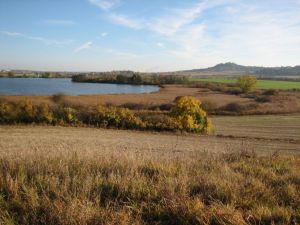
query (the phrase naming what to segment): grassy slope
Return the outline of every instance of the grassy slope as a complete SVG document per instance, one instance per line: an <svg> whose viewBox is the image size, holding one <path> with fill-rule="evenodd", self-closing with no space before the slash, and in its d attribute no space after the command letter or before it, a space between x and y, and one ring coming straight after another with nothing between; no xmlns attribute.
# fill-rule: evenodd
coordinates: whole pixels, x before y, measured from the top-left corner
<svg viewBox="0 0 300 225"><path fill-rule="evenodd" d="M280 89L284 90L293 89L300 89L300 82L286 81L281 81L263 80L258 80L257 84L257 88L262 89ZM192 78L193 81L205 81L210 82L229 83L236 83L237 80L235 79L217 78Z"/></svg>

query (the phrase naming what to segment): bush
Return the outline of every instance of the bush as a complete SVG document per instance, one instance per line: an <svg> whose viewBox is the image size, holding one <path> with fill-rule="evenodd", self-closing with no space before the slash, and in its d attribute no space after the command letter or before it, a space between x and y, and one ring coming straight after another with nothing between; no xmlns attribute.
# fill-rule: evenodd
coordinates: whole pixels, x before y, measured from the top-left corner
<svg viewBox="0 0 300 225"><path fill-rule="evenodd" d="M201 133L206 133L208 134L212 132L212 126L211 121L207 118L207 114L206 113L201 107L201 102L197 99L193 97L184 96L176 99L176 103L175 105L172 109L170 113L171 117L174 117L180 124L180 128L187 131Z"/></svg>
<svg viewBox="0 0 300 225"><path fill-rule="evenodd" d="M156 114L154 115L147 115L142 117L143 121L145 121L147 128L158 131L173 131L180 130L180 123L174 118L167 115L161 114Z"/></svg>
<svg viewBox="0 0 300 225"><path fill-rule="evenodd" d="M257 79L255 76L242 76L238 79L237 83L243 92L246 93L254 91L256 89Z"/></svg>
<svg viewBox="0 0 300 225"><path fill-rule="evenodd" d="M132 110L141 110L148 109L148 106L143 104L137 103L127 102L129 103L126 103L120 106L123 108L126 108Z"/></svg>
<svg viewBox="0 0 300 225"><path fill-rule="evenodd" d="M204 100L201 105L202 109L208 112L214 112L217 108L217 104L214 102L208 100Z"/></svg>
<svg viewBox="0 0 300 225"><path fill-rule="evenodd" d="M15 121L16 117L17 117L12 105L4 102L0 103L0 123L10 123L14 121Z"/></svg>
<svg viewBox="0 0 300 225"><path fill-rule="evenodd" d="M49 124L53 122L53 114L50 110L48 105L46 104L41 104L41 105L37 107L36 120L36 122L41 123L49 123Z"/></svg>
<svg viewBox="0 0 300 225"><path fill-rule="evenodd" d="M144 128L145 126L143 122L138 118L128 109L123 108L111 107L98 106L92 114L90 118L90 122L95 125L99 127L107 127L126 128L137 129Z"/></svg>
<svg viewBox="0 0 300 225"><path fill-rule="evenodd" d="M237 103L230 103L228 104L221 108L226 111L239 113L243 111L244 108L241 104Z"/></svg>
<svg viewBox="0 0 300 225"><path fill-rule="evenodd" d="M60 103L64 100L65 96L63 93L58 93L56 94L55 94L51 96L51 100L55 103Z"/></svg>
<svg viewBox="0 0 300 225"><path fill-rule="evenodd" d="M74 109L70 107L64 107L58 106L51 109L53 110L54 118L53 120L54 124L64 125L65 124L74 124L78 122L77 114L78 112Z"/></svg>
<svg viewBox="0 0 300 225"><path fill-rule="evenodd" d="M161 104L159 107L160 110L163 111L169 111L173 108L171 107L174 107L174 104Z"/></svg>
<svg viewBox="0 0 300 225"><path fill-rule="evenodd" d="M272 102L272 98L269 96L258 96L260 97L256 97L255 100L257 102L263 103Z"/></svg>
<svg viewBox="0 0 300 225"><path fill-rule="evenodd" d="M238 95L244 92L242 90L240 87L232 87L228 89L227 92L227 93L235 95Z"/></svg>
<svg viewBox="0 0 300 225"><path fill-rule="evenodd" d="M17 119L18 117L18 122L27 123L33 123L35 119L37 109L33 104L31 101L23 101L19 103L17 103L16 107L17 115L18 113Z"/></svg>
<svg viewBox="0 0 300 225"><path fill-rule="evenodd" d="M265 91L264 90L263 95L270 95L275 96L273 95L277 95L280 93L278 91L273 89L270 89Z"/></svg>

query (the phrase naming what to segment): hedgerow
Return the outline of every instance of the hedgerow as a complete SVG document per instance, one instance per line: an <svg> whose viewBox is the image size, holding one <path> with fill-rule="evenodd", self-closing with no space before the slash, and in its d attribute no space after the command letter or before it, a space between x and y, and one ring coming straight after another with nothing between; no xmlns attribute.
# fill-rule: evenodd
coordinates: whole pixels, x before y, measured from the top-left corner
<svg viewBox="0 0 300 225"><path fill-rule="evenodd" d="M174 131L183 131L208 134L212 133L211 121L207 117L206 113L201 107L201 102L195 98L189 97L182 97L177 100L170 113L159 114L154 116L148 116L144 117L136 114L132 111L126 108L111 106L100 106L81 108L82 107L67 106L58 104L54 105L49 105L44 103L38 105L34 104L30 101L21 101L16 103L0 102L0 124L39 124L62 125L77 125L75 126L85 125L106 128L131 129L143 130Z"/></svg>

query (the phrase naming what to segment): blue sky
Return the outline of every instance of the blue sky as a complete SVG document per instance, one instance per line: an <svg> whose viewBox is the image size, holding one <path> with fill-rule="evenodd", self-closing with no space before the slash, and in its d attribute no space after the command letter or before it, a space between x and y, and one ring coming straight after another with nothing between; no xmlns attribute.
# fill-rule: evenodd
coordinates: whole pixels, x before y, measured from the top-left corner
<svg viewBox="0 0 300 225"><path fill-rule="evenodd" d="M172 71L205 67L228 61L246 65L273 66L300 65L300 0L160 0L22 0L0 0L0 69L22 69L64 71L101 71L116 70L157 71Z"/></svg>

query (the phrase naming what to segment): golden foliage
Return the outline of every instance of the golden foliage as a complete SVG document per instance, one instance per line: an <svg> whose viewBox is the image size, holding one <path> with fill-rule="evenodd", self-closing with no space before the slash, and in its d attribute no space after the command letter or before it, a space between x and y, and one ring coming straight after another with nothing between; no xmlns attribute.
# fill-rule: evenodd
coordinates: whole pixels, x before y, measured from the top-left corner
<svg viewBox="0 0 300 225"><path fill-rule="evenodd" d="M186 130L192 132L204 133L208 134L212 133L213 130L211 121L207 118L207 114L201 107L201 101L193 97L185 96L181 97L180 97L176 100L176 104L172 109L170 115L175 118L180 123L180 127L182 130Z"/></svg>
<svg viewBox="0 0 300 225"><path fill-rule="evenodd" d="M256 88L257 82L257 78L254 76L243 76L239 77L239 78L237 82L239 86L245 94L246 93L251 92L255 90Z"/></svg>

